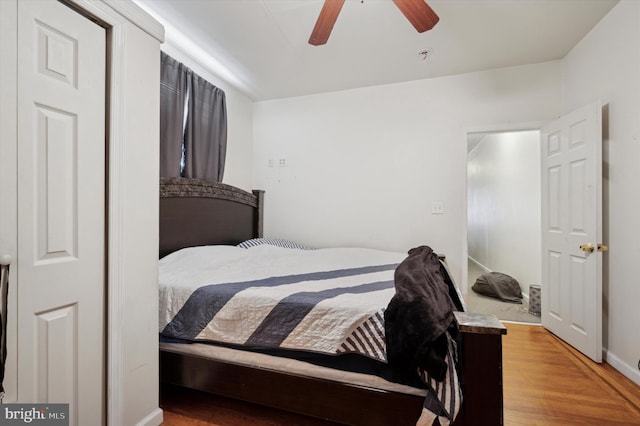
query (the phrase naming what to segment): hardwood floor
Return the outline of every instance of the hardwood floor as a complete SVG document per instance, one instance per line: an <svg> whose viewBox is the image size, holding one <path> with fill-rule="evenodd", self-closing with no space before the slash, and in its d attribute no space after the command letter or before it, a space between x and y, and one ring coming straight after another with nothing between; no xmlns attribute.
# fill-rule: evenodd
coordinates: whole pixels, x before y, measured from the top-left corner
<svg viewBox="0 0 640 426"><path fill-rule="evenodd" d="M503 337L504 389L504 416L506 425L563 425L640 425L640 388L607 364L596 364L583 356L541 327L512 324L506 324L509 333ZM231 426L252 425L261 426L294 425L327 426L332 423L219 397L215 397L197 392L164 386L161 393L161 406L164 410L164 426Z"/></svg>
<svg viewBox="0 0 640 426"><path fill-rule="evenodd" d="M503 362L504 400L505 425L640 425L640 388L607 364L596 364L541 327L507 324L508 333L504 340Z"/></svg>

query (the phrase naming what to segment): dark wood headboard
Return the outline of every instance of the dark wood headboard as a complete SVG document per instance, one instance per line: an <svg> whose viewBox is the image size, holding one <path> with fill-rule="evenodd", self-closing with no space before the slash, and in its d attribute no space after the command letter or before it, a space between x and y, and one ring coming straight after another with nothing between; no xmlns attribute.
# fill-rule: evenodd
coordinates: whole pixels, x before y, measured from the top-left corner
<svg viewBox="0 0 640 426"><path fill-rule="evenodd" d="M234 245L248 239L262 236L264 190L255 190L251 193L226 184L209 182L190 178L160 178L159 256L161 257L185 247L219 244Z"/></svg>

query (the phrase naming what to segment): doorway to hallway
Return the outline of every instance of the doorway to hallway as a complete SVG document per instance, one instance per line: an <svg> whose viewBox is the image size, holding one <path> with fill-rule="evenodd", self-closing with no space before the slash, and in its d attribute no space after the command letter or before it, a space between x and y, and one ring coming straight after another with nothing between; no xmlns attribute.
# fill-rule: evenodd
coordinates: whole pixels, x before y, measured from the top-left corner
<svg viewBox="0 0 640 426"><path fill-rule="evenodd" d="M468 310L495 314L500 320L521 322L540 323L540 317L529 313L528 307L529 285L541 285L541 248L540 131L534 130L468 133L467 176L467 227L468 265L467 300ZM523 305L506 302L476 294L472 289L475 279L484 273L492 271L506 273L517 280L524 296Z"/></svg>

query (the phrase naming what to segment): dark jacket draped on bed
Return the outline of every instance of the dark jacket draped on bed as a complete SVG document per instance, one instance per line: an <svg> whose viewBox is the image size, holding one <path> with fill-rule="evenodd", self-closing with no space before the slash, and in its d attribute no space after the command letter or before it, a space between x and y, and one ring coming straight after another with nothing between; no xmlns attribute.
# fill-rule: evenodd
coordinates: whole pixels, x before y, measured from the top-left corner
<svg viewBox="0 0 640 426"><path fill-rule="evenodd" d="M385 329L388 363L399 377L414 377L418 368L425 370L433 378L440 381L444 379L447 369L445 362L448 347L446 331L454 332L456 325L453 312L456 308L450 296L450 278L438 257L429 246L420 246L410 250L407 258L396 268L394 280L396 292L385 312Z"/></svg>

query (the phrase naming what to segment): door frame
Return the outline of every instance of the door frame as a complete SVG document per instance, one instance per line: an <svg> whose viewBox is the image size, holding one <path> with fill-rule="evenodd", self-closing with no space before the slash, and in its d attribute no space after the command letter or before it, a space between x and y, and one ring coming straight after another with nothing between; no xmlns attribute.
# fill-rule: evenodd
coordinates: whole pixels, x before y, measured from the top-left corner
<svg viewBox="0 0 640 426"><path fill-rule="evenodd" d="M462 138L464 141L465 150L464 173L464 189L462 204L464 214L462 238L462 256L461 260L462 266L461 282L459 286L463 287L463 293L469 292L467 286L468 278L468 219L468 176L467 172L468 156L467 148L468 144L468 136L472 133L499 133L540 130L545 122L539 121L533 121L531 122L510 123L487 125L483 125L466 127L462 129Z"/></svg>
<svg viewBox="0 0 640 426"><path fill-rule="evenodd" d="M124 425L124 404L122 391L124 384L124 328L122 322L123 314L126 253L124 249L125 211L122 207L127 198L124 182L127 124L126 79L127 43L132 34L127 28L133 24L160 42L164 41L164 28L149 15L132 2L109 0L60 0L66 5L107 29L107 47L106 134L105 147L108 159L105 176L107 199L105 218L107 225L106 246L106 369L105 373L106 381L105 397L107 425ZM3 112L0 116L0 149L10 157L17 155L17 112L11 105L17 105L17 1L0 0L0 45L4 57L0 64L0 93L2 97ZM0 218L8 218L0 223L0 240L7 253L15 259L17 255L17 213L15 208L17 197L17 171L15 163L6 167L0 167L0 199L5 200L0 205ZM9 317L7 371L5 382L7 390L17 390L17 317L15 311L9 310ZM16 291L10 292L9 303L16 307ZM15 402L16 394L8 392L4 402ZM17 278L14 267L10 277L12 284Z"/></svg>
<svg viewBox="0 0 640 426"><path fill-rule="evenodd" d="M96 18L108 27L107 34L108 45L107 86L107 156L108 160L107 171L107 265L107 363L106 367L107 425L115 425L124 424L124 403L123 399L124 373L123 296L125 253L123 240L125 217L123 205L125 198L124 178L126 146L125 129L127 117L125 77L126 47L129 34L126 27L133 23L152 36L163 42L164 36L164 28L140 8L131 2L107 0L67 0L68 4L90 18Z"/></svg>

